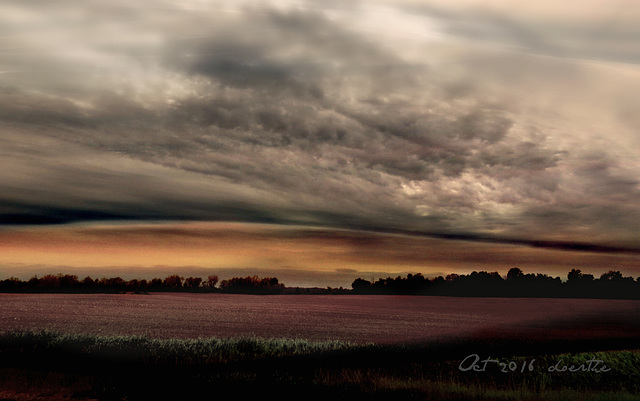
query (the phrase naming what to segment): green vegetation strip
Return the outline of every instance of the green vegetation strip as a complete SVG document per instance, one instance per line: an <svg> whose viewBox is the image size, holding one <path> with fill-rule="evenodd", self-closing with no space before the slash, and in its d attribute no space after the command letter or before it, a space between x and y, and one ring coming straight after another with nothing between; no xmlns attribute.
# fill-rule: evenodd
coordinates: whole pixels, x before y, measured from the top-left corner
<svg viewBox="0 0 640 401"><path fill-rule="evenodd" d="M300 339L265 339L254 337L179 339L161 339L138 336L107 336L83 334L61 334L44 330L36 332L24 331L10 331L0 336L0 353L14 352L18 350L22 354L63 354L120 360L137 361L149 364L176 364L180 365L225 363L268 358L277 358L310 355L320 355L327 352L341 351L358 347L369 347L373 345L359 346L341 341L330 341L316 342Z"/></svg>
<svg viewBox="0 0 640 401"><path fill-rule="evenodd" d="M392 345L358 344L339 341L312 341L296 339L265 339L250 337L232 338L158 339L135 336L105 336L19 331L0 334L0 390L19 392L35 388L46 388L49 393L63 392L71 398L126 399L132 400L169 396L173 399L192 399L196 392L224 387L244 396L257 396L268 391L277 391L281 398L297 399L310 393L324 397L365 397L369 399L500 400L640 400L640 350L625 350L544 355L490 356L471 357L463 363L464 358L426 345Z"/></svg>

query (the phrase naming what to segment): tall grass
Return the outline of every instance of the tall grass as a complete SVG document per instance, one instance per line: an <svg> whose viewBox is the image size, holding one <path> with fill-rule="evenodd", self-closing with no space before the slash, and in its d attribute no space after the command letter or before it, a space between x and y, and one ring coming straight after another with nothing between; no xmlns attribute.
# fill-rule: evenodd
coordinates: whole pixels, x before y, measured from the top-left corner
<svg viewBox="0 0 640 401"><path fill-rule="evenodd" d="M640 400L640 351L578 352L574 353L502 356L497 359L506 363L512 361L519 367L535 358L535 369L503 373L496 364L481 372L459 370L460 357L442 357L431 347L416 345L392 345L356 344L340 341L311 341L299 339L266 339L253 337L181 339L157 339L138 336L102 336L79 334L63 334L46 331L32 332L17 331L0 334L0 390L9 387L23 391L32 384L49 390L102 399L119 399L140 400L153 398L192 399L202 391L211 394L223 388L243 397L263 395L275 391L281 399L338 398L453 400ZM602 360L611 370L607 372L550 372L548 368L557 364L579 366L595 359Z"/></svg>
<svg viewBox="0 0 640 401"><path fill-rule="evenodd" d="M297 356L320 355L329 352L342 351L359 347L372 347L373 345L356 345L339 340L317 342L301 339L283 339L279 338L267 339L247 336L230 338L160 339L133 335L119 336L106 336L83 334L63 334L44 330L36 332L22 331L11 331L0 335L0 353L15 353L17 349L21 355L73 355L154 364L184 365L225 363L268 358L277 358Z"/></svg>

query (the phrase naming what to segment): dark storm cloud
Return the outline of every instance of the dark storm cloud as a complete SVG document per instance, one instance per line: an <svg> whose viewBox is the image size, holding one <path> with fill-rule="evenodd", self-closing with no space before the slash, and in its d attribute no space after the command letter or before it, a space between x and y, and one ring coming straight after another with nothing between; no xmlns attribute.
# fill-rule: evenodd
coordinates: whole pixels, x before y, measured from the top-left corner
<svg viewBox="0 0 640 401"><path fill-rule="evenodd" d="M611 78L611 70L598 70L575 61L580 53L552 34L562 29L555 22L531 19L522 22L512 14L449 11L437 5L407 13L408 6L380 3L344 5L312 2L251 5L231 2L165 4L149 2L78 5L61 1L38 3L7 2L3 7L0 70L16 72L0 75L0 125L5 146L1 153L2 224L53 223L106 219L169 220L241 220L322 225L481 240L520 241L551 247L601 251L634 247L633 226L637 220L638 176L634 164L638 142L628 135L637 125L628 108L637 98L624 76ZM586 25L579 21L563 29L577 37L586 37ZM637 31L626 32L618 55L624 55ZM601 127L617 131L603 139ZM615 33L601 34L602 47ZM558 230L548 240L551 225Z"/></svg>

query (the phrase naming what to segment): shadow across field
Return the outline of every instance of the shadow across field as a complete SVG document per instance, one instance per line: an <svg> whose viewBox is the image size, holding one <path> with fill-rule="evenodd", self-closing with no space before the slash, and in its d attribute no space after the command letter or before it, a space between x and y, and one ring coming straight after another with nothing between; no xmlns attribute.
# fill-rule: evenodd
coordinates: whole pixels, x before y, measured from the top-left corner
<svg viewBox="0 0 640 401"><path fill-rule="evenodd" d="M279 399L306 399L552 400L640 399L640 318L637 301L554 299L522 299L380 296L253 296L222 294L187 294L117 295L3 294L1 313L7 331L0 333L0 398L60 400L64 399L135 400L210 400L226 393L241 399L275 394ZM595 359L607 365L610 371L548 371L554 366L586 366ZM240 335L249 329L263 334L262 338ZM42 327L58 328L65 334L38 330ZM477 356L479 366L464 370ZM144 327L156 327L161 336L156 336ZM88 330L104 329L104 336Z"/></svg>
<svg viewBox="0 0 640 401"><path fill-rule="evenodd" d="M413 398L454 400L517 399L585 399L606 392L624 391L623 396L630 399L640 394L640 353L634 351L640 343L639 325L619 319L606 322L604 327L619 326L620 332L607 338L601 336L569 337L573 330L581 330L595 322L588 319L575 319L538 331L539 337L485 332L438 341L389 344L356 344L339 341L314 342L303 340L264 339L247 337L228 339L211 338L174 340L129 336L66 335L49 332L9 332L0 336L2 386L18 393L32 391L34 383L51 394L64 392L71 398L90 398L104 400L133 400L164 399L183 400L206 399L225 393L242 398L276 395L280 399L409 399ZM603 361L611 371L549 372L549 368L558 364L582 366L594 359ZM474 353L481 359L495 360L481 369L460 370L462 360ZM502 373L499 362L516 366L518 370Z"/></svg>

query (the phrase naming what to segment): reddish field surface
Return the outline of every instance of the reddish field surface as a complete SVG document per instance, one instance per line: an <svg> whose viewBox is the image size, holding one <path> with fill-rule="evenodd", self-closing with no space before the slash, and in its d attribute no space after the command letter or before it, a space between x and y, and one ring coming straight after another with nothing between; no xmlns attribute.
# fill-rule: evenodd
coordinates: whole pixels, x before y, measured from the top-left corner
<svg viewBox="0 0 640 401"><path fill-rule="evenodd" d="M384 343L443 340L466 336L519 336L537 340L548 338L621 338L640 335L640 301L567 299L421 297L417 296L286 295L254 296L250 295L155 293L149 295L121 294L0 294L0 332L13 329L48 330L69 333L86 333L112 335L131 334L162 338L192 338L213 336L224 337L248 335L270 338L301 338L315 340L337 339L355 342L373 342Z"/></svg>

